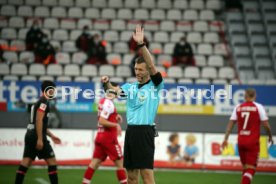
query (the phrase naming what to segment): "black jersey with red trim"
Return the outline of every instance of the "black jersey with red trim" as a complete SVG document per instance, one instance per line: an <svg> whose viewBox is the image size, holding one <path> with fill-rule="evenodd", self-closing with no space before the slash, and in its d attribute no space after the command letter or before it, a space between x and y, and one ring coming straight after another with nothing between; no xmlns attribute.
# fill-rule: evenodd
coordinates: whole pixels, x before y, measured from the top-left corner
<svg viewBox="0 0 276 184"><path fill-rule="evenodd" d="M36 126L37 112L39 111L44 112L43 123L43 131L42 129L43 136L47 137L46 136L48 124L48 114L50 110L49 105L49 101L43 96L34 104L33 104L31 108L30 121L31 128L28 128L28 131L34 131L36 134Z"/></svg>

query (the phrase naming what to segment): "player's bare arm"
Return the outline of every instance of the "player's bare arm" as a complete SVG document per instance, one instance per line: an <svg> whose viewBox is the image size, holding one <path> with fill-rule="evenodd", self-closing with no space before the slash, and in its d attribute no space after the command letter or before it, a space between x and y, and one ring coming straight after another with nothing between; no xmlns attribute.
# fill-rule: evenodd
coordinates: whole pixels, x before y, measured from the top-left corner
<svg viewBox="0 0 276 184"><path fill-rule="evenodd" d="M268 121L263 121L262 123L265 130L269 138L268 142L269 141L270 144L271 142L271 145L274 144L274 143L271 131L270 125Z"/></svg>
<svg viewBox="0 0 276 184"><path fill-rule="evenodd" d="M145 45L142 44L144 44L144 29L140 26L142 25L137 25L136 28L135 32L133 34L133 39L137 42L138 46L141 45L139 46L143 45L140 50L145 61L149 70L150 75L155 75L157 72L156 67L155 67L153 59L149 51Z"/></svg>
<svg viewBox="0 0 276 184"><path fill-rule="evenodd" d="M40 111L37 111L36 127L37 139L37 143L36 147L38 150L42 150L43 146L42 127L43 129L43 120L45 113Z"/></svg>
<svg viewBox="0 0 276 184"><path fill-rule="evenodd" d="M223 143L222 142L222 147L224 150L225 146L226 148L228 144L228 140L229 136L231 133L235 123L233 120L230 120L227 126L227 127Z"/></svg>
<svg viewBox="0 0 276 184"><path fill-rule="evenodd" d="M100 117L99 120L99 124L105 127L112 128L113 127L117 127L118 125L118 124L110 122L106 119L102 117Z"/></svg>
<svg viewBox="0 0 276 184"><path fill-rule="evenodd" d="M48 129L47 130L47 134L52 140L55 144L61 144L61 142L60 138L56 136Z"/></svg>
<svg viewBox="0 0 276 184"><path fill-rule="evenodd" d="M121 135L122 129L121 131L121 126L118 124L112 123L108 121L108 120L102 117L100 117L99 120L99 124L105 127L110 128L116 127L117 129L118 135Z"/></svg>

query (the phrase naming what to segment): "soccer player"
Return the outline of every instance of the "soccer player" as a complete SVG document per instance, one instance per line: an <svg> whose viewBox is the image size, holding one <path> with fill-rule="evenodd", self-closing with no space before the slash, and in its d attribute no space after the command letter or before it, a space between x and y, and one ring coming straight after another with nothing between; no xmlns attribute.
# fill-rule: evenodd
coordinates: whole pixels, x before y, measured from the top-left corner
<svg viewBox="0 0 276 184"><path fill-rule="evenodd" d="M256 93L254 89L247 89L245 92L245 102L236 106L232 114L226 131L224 140L221 147L225 148L227 145L228 137L232 130L235 123L237 122L238 130L238 149L240 157L241 162L243 166L243 171L242 175L241 184L250 184L253 178L257 164L259 152L260 127L262 123L268 135L268 141L273 145L273 141L270 126L268 122L268 118L264 108L261 104L255 102L256 97Z"/></svg>
<svg viewBox="0 0 276 184"><path fill-rule="evenodd" d="M48 124L49 100L55 98L55 83L51 81L44 81L41 85L42 95L38 101L32 106L31 111L30 122L27 127L27 131L25 135L25 144L23 158L19 167L16 173L16 177L15 184L22 184L26 173L29 168L37 156L40 159L44 159L48 166L48 172L51 184L58 184L57 165L54 152L47 138L47 134L52 139L55 144L60 144L61 140L57 137L47 128Z"/></svg>
<svg viewBox="0 0 276 184"><path fill-rule="evenodd" d="M137 58L135 65L135 71L137 82L124 84L121 88L112 86L107 76L103 76L102 80L109 89L113 89L122 95L127 96L127 111L126 113L128 126L126 132L124 150L124 166L127 170L129 184L138 184L139 172L142 177L144 184L155 184L153 168L154 158L154 151L155 149L154 138L156 134L155 130L154 121L157 111L159 103L159 92L164 86L162 77L160 72L157 71L151 55L143 42L144 38L144 30L137 24L135 33L133 33L133 37L137 44L143 56Z"/></svg>
<svg viewBox="0 0 276 184"><path fill-rule="evenodd" d="M121 184L127 184L127 179L125 170L123 167L123 158L122 151L117 139L117 135L121 135L121 128L119 123L122 123L122 117L117 112L113 100L117 97L117 93L114 90L105 88L106 93L106 97L99 101L98 110L98 130L97 135L95 139L95 147L93 156L92 160L87 169L84 175L82 184L90 184L91 179L95 171L100 165L104 161L106 160L107 156L114 162L117 167L117 171L116 172L118 180ZM111 85L117 86L116 82Z"/></svg>

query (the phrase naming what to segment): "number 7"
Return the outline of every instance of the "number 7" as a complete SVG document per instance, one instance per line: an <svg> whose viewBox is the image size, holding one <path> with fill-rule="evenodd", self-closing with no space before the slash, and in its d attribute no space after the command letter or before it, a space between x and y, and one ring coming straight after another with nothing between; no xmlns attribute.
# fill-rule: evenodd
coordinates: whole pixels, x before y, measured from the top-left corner
<svg viewBox="0 0 276 184"><path fill-rule="evenodd" d="M242 112L241 115L243 119L245 116L244 124L243 125L243 129L246 129L248 123L250 112Z"/></svg>

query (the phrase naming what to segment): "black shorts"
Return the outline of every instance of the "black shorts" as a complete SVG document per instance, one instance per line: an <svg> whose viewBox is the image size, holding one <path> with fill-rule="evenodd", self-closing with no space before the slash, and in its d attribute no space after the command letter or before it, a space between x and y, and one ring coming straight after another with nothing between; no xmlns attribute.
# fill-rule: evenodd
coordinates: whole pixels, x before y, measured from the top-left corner
<svg viewBox="0 0 276 184"><path fill-rule="evenodd" d="M41 150L37 150L36 148L37 138L35 134L33 133L27 132L25 136L25 144L24 149L23 158L26 157L30 158L34 161L37 156L40 159L46 159L55 157L54 151L53 150L49 142L46 138L45 136L43 139L43 149Z"/></svg>
<svg viewBox="0 0 276 184"><path fill-rule="evenodd" d="M125 137L124 152L124 167L127 169L153 169L154 159L154 154L155 146L154 141L155 131L153 126L145 125L139 125L135 126L130 124L127 128Z"/></svg>

